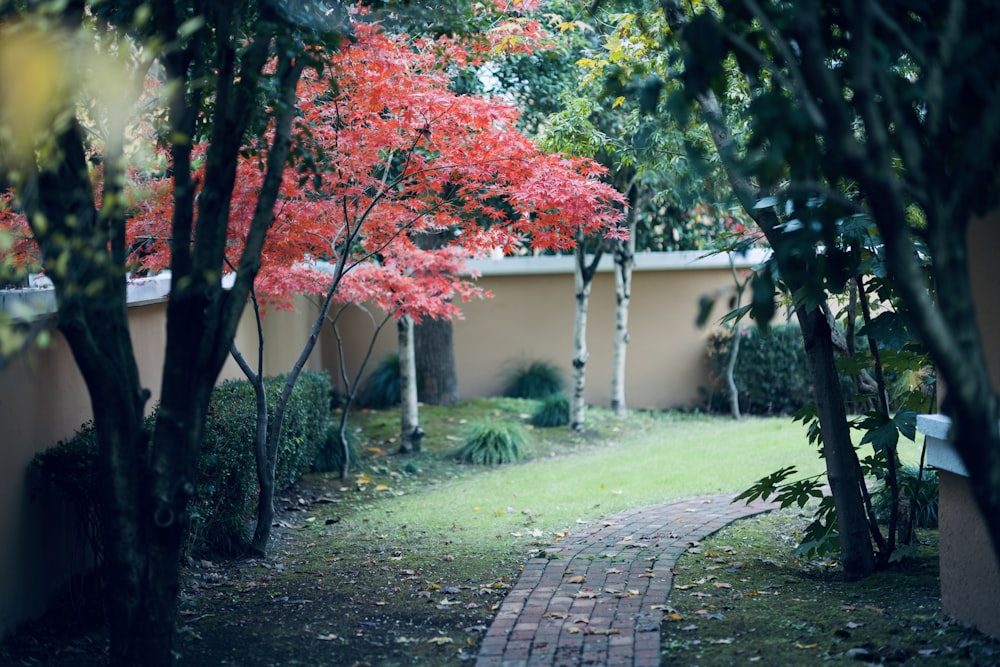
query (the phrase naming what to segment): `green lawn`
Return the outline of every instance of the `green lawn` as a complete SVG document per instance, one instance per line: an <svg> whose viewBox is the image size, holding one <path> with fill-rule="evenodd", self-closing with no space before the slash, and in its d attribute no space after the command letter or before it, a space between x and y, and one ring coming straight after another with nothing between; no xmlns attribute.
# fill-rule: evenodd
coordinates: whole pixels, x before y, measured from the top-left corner
<svg viewBox="0 0 1000 667"><path fill-rule="evenodd" d="M398 535L416 530L423 534L454 533L456 541L485 548L511 549L542 534L548 536L626 509L683 497L722 493L737 494L761 477L781 467L795 464L803 474L817 474L824 468L814 448L808 444L804 427L788 418L749 418L737 422L728 418L688 414L640 412L620 420L604 410L591 410L588 434L568 437L565 428L534 429L528 456L523 463L480 470L473 474L456 473L447 483L412 494L399 490L398 478L378 474L388 472L384 466L370 463L361 470L375 485L381 482L391 488L377 507L384 510L377 523L380 534ZM445 460L451 448L460 444L462 424L475 420L477 414L518 419L531 410L531 402L470 402L451 408L422 408L422 419L428 432L426 452L414 460L433 468L435 459ZM358 417L365 436L382 431L388 440L392 423L377 424L375 413Z"/></svg>

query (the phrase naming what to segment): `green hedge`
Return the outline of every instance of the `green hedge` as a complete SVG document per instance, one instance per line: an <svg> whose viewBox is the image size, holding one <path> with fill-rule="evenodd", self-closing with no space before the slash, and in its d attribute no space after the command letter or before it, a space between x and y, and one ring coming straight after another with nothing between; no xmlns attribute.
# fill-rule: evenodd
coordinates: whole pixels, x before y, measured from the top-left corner
<svg viewBox="0 0 1000 667"><path fill-rule="evenodd" d="M257 487L254 448L256 412L253 388L246 380L224 382L214 389L208 411L194 499L190 507L192 522L190 537L194 547L234 553L247 545L247 521L253 517L256 506ZM286 409L276 469L276 488L285 489L310 470L326 438L330 406L330 381L325 373L303 372L298 379ZM87 423L73 438L37 455L34 462L45 478L52 481L64 496L76 505L85 507L90 521L97 521L94 469L97 452L96 438L92 423ZM272 417L286 376L266 379L269 413ZM100 535L100 525L87 527L88 533ZM152 429L155 416L148 419L148 427Z"/></svg>
<svg viewBox="0 0 1000 667"><path fill-rule="evenodd" d="M802 407L814 402L810 373L799 327L791 324L770 327L767 334L762 334L757 327L744 327L739 330L741 338L734 378L738 388L740 408L742 413L762 415L794 413ZM719 329L708 335L706 349L710 382L706 395L707 410L714 412L727 412L730 406L725 381L725 369L728 362L732 339L732 331Z"/></svg>

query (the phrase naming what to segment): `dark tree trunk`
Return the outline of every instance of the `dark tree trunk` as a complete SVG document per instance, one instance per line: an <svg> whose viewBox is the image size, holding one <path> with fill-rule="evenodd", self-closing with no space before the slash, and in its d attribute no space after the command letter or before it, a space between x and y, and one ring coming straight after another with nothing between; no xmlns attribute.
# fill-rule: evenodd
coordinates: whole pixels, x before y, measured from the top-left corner
<svg viewBox="0 0 1000 667"><path fill-rule="evenodd" d="M451 320L425 318L413 325L413 340L416 373L420 401L432 405L451 405L457 402L459 398L458 383L454 356L453 325ZM415 235L413 241L419 248L430 250L445 247L454 237L449 229L435 232L423 232Z"/></svg>
<svg viewBox="0 0 1000 667"><path fill-rule="evenodd" d="M812 375L823 443L824 459L836 511L838 532L841 538L841 559L846 579L855 580L874 573L876 564L869 534L868 520L861 488L864 482L856 452L852 442L835 361L830 329L824 311L819 308L808 309L801 307L796 310Z"/></svg>
<svg viewBox="0 0 1000 667"><path fill-rule="evenodd" d="M446 406L455 404L459 399L458 383L454 357L453 324L451 320L426 318L414 326L415 359L420 399L425 404Z"/></svg>
<svg viewBox="0 0 1000 667"><path fill-rule="evenodd" d="M843 565L847 578L860 578L874 572L875 562L865 509L860 468L852 443L836 367L830 327L821 308L803 309L796 309L814 384L828 476L837 515ZM781 233L776 226L778 222L772 210L760 209L756 205L763 195L740 169L738 151L714 93L707 91L698 97L715 145L730 182L743 208L758 225L775 251L779 268L782 264Z"/></svg>

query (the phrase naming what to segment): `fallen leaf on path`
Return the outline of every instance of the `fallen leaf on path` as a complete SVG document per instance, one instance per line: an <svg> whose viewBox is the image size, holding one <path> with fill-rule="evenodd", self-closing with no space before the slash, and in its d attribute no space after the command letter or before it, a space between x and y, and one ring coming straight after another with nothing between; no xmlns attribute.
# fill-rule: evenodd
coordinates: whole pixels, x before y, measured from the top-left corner
<svg viewBox="0 0 1000 667"><path fill-rule="evenodd" d="M439 645L455 643L450 637L444 636L438 636L440 637L435 637L427 641L427 643L432 644Z"/></svg>
<svg viewBox="0 0 1000 667"><path fill-rule="evenodd" d="M572 584L579 583L583 583L586 581L586 577L582 575L576 575L566 579L566 582Z"/></svg>

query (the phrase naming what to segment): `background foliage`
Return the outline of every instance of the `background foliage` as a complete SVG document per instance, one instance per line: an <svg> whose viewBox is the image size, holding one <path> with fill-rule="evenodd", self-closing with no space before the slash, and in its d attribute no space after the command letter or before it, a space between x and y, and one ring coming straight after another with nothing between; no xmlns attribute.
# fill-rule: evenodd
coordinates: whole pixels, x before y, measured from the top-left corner
<svg viewBox="0 0 1000 667"><path fill-rule="evenodd" d="M814 401L809 369L800 331L794 324L770 327L766 334L756 327L739 328L741 339L734 377L740 396L740 408L743 413L759 415L792 414ZM705 344L710 380L706 393L707 409L712 412L728 411L728 404L724 376L732 344L732 331L720 329L710 333Z"/></svg>
<svg viewBox="0 0 1000 667"><path fill-rule="evenodd" d="M252 387L244 380L222 382L213 392L200 461L195 498L192 502L189 547L235 553L247 545L246 523L254 510L257 492L254 452L255 401ZM34 466L68 503L83 513L81 518L91 548L100 563L102 526L96 482L97 439L92 422L81 427L72 439L64 441L34 457ZM303 371L289 401L277 460L276 487L283 490L311 469L326 438L330 401L328 376L324 373ZM269 409L273 409L285 380L282 376L266 379ZM153 429L155 413L147 417L147 428Z"/></svg>

